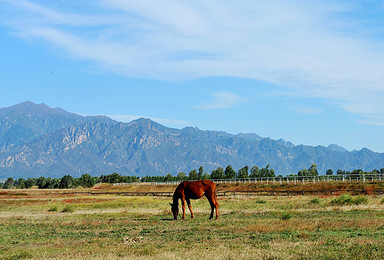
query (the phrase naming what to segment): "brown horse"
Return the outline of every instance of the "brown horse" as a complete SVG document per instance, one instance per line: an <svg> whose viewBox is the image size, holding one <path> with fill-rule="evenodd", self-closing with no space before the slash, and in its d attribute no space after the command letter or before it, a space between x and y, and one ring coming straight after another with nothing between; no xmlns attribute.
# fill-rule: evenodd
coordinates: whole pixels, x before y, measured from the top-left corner
<svg viewBox="0 0 384 260"><path fill-rule="evenodd" d="M209 220L213 218L214 209L216 209L216 219L218 219L218 209L219 205L217 201L216 189L216 185L214 182L207 180L201 180L197 181L184 181L179 184L174 193L173 198L173 203L174 204L170 203L172 212L176 221L179 211L178 202L180 198L182 202L182 206L183 214L182 219L185 219L185 201L187 202L189 209L191 213L191 218L195 217L194 216L192 211L190 199L199 199L205 195L207 198L211 206L211 212Z"/></svg>

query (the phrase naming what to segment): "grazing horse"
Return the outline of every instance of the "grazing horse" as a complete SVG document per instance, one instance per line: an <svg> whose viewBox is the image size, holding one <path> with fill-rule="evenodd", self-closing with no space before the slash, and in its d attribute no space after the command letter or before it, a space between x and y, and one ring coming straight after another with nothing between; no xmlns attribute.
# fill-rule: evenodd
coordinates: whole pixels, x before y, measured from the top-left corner
<svg viewBox="0 0 384 260"><path fill-rule="evenodd" d="M173 198L173 203L174 204L170 203L172 212L176 221L179 211L178 202L180 198L182 202L182 206L183 214L182 219L185 219L185 200L187 203L191 214L191 218L195 217L194 216L192 211L190 199L199 199L205 195L207 198L211 206L211 212L209 220L213 218L214 209L216 209L216 221L218 218L218 209L219 205L217 201L216 188L216 184L209 180L201 180L197 181L184 181L179 184L174 193Z"/></svg>

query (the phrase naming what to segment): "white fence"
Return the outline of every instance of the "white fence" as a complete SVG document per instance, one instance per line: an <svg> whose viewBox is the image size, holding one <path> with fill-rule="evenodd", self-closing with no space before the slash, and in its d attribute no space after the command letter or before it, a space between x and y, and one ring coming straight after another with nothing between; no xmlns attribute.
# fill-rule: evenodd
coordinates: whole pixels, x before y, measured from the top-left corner
<svg viewBox="0 0 384 260"><path fill-rule="evenodd" d="M267 184L303 184L307 183L328 182L364 182L362 183L374 181L378 182L384 181L384 174L351 174L347 175L332 175L310 176L296 176L274 177L251 178L247 178L241 179L242 178L232 179L210 179L216 183L244 183ZM158 185L177 185L182 181L177 181L151 182L139 182L143 184ZM117 183L113 185L125 185L136 184L138 183Z"/></svg>

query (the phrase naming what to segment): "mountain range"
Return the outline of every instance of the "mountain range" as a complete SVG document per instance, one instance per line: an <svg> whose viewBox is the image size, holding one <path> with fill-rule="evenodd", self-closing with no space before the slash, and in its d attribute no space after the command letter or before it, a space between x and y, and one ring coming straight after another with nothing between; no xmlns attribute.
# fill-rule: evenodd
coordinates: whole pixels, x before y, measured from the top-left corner
<svg viewBox="0 0 384 260"><path fill-rule="evenodd" d="M181 129L168 128L149 119L142 118L128 123L117 122L105 116L82 116L57 108L51 108L44 104L37 104L28 101L10 107L0 108L0 179L8 177L23 178L46 176L47 177L60 177L67 174L77 177L85 173L98 176L116 172L123 175L154 176L170 173L174 175L182 171L186 173L201 166L208 172L219 167L231 166L236 170L245 166L255 166L264 167L269 164L276 174L291 174L310 167L311 163L316 163L319 173L323 174L328 169L335 170L339 169L346 170L360 169L367 171L384 168L384 153L378 153L365 149L350 152L338 145L320 146L295 145L282 139L276 140L261 137L256 134L246 134L242 133L235 135L218 131L204 131L194 127L188 127Z"/></svg>

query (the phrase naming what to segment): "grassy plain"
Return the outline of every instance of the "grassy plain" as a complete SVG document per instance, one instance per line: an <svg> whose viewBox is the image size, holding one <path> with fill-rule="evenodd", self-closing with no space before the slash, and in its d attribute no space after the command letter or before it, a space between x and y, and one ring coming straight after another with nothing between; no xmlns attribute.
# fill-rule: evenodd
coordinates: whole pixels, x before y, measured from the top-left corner
<svg viewBox="0 0 384 260"><path fill-rule="evenodd" d="M220 197L219 221L208 220L210 209L206 198L191 202L195 215L194 219L187 217L185 221L172 221L169 204L171 198L159 197L131 197L112 195L69 195L49 194L49 191L27 190L0 190L0 259L197 259L380 259L384 259L384 196L351 196L337 197L333 196L255 197ZM151 187L140 187L145 190Z"/></svg>

